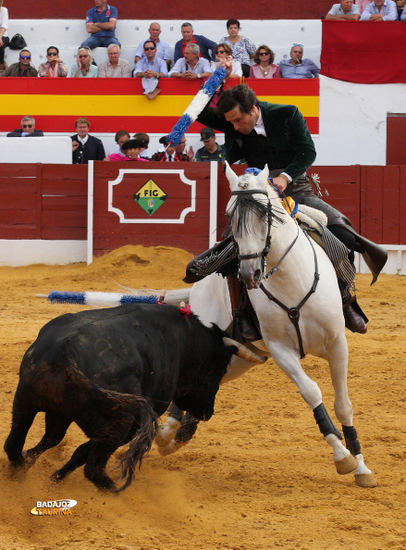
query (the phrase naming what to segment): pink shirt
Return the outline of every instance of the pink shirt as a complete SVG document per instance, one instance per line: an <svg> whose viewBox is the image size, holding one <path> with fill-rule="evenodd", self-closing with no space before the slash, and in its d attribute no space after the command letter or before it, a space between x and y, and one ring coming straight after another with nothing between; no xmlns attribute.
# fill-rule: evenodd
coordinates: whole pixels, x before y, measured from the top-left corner
<svg viewBox="0 0 406 550"><path fill-rule="evenodd" d="M266 79L279 78L279 68L276 64L272 64L269 66L269 70L266 75L264 73L259 64L255 64L250 67L250 77L253 78L259 78Z"/></svg>
<svg viewBox="0 0 406 550"><path fill-rule="evenodd" d="M120 154L118 153L115 153L108 155L108 159L109 157L110 161L148 161L148 159L138 157L134 159L128 157Z"/></svg>
<svg viewBox="0 0 406 550"><path fill-rule="evenodd" d="M355 3L355 4L359 6L360 10L360 13L361 15L367 5L369 4L371 0L356 0Z"/></svg>

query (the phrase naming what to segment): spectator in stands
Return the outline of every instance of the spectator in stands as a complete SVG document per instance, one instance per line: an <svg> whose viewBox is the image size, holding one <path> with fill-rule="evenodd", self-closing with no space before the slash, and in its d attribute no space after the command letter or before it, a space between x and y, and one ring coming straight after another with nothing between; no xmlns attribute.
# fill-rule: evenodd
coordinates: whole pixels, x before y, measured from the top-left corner
<svg viewBox="0 0 406 550"><path fill-rule="evenodd" d="M157 57L162 59L166 62L168 71L170 68L172 59L171 48L169 44L160 40L161 28L159 23L155 22L150 24L149 31L150 35L148 39L153 41L156 47L156 53ZM138 45L136 52L135 59L135 65L143 57L145 57L144 46L144 41Z"/></svg>
<svg viewBox="0 0 406 550"><path fill-rule="evenodd" d="M91 49L98 47L106 47L110 44L115 44L121 47L121 45L115 35L115 31L118 15L117 8L108 4L106 0L95 0L95 7L88 10L86 18L86 30L91 36L80 45L83 46L87 46Z"/></svg>
<svg viewBox="0 0 406 550"><path fill-rule="evenodd" d="M19 55L19 61L11 65L6 69L2 72L1 76L8 77L38 77L38 72L30 63L31 58L31 54L29 50L23 48Z"/></svg>
<svg viewBox="0 0 406 550"><path fill-rule="evenodd" d="M175 147L171 145L168 145L168 136L164 136L159 139L159 143L163 144L165 146L165 150L160 152L155 153L151 158L152 161L166 162L188 162L191 160L187 154L181 153L176 152Z"/></svg>
<svg viewBox="0 0 406 550"><path fill-rule="evenodd" d="M7 137L41 137L44 135L42 131L35 129L35 119L30 116L24 116L21 121L21 128L13 131L7 134Z"/></svg>
<svg viewBox="0 0 406 550"><path fill-rule="evenodd" d="M402 11L400 16L400 20L402 21L406 21L406 6L405 6Z"/></svg>
<svg viewBox="0 0 406 550"><path fill-rule="evenodd" d="M188 153L184 153L186 147L187 139L186 141L186 136L184 135L181 140L179 144L175 147L175 152L181 155L185 154L189 157L189 161L192 161L194 156L194 151L192 146L190 146L187 152Z"/></svg>
<svg viewBox="0 0 406 550"><path fill-rule="evenodd" d="M216 161L219 163L223 163L225 160L225 153L220 145L217 145L214 131L210 128L206 127L200 131L201 136L201 140L204 145L202 148L198 149L195 156L195 160L201 162L205 162Z"/></svg>
<svg viewBox="0 0 406 550"><path fill-rule="evenodd" d="M80 118L75 121L76 134L71 136L72 144L72 164L88 164L89 160L102 160L106 157L104 147L101 140L93 136L89 135L90 123L86 118Z"/></svg>
<svg viewBox="0 0 406 550"><path fill-rule="evenodd" d="M315 64L314 62L309 59L303 59L303 44L294 43L290 51L290 60L282 60L279 64L281 78L311 78L313 77L318 78L320 70Z"/></svg>
<svg viewBox="0 0 406 550"><path fill-rule="evenodd" d="M148 161L148 159L139 156L142 148L143 142L136 139L130 139L125 142L122 147L123 154L119 153L115 153L111 154L104 160L117 161Z"/></svg>
<svg viewBox="0 0 406 550"><path fill-rule="evenodd" d="M151 40L147 40L144 44L144 49L145 57L142 57L137 63L133 72L134 76L141 78L144 93L149 100L154 99L161 91L158 86L160 78L168 77L167 66L165 61L157 56L157 51L155 43Z"/></svg>
<svg viewBox="0 0 406 550"><path fill-rule="evenodd" d="M177 60L175 64L167 76L174 78L183 78L189 80L204 79L210 76L212 72L209 61L203 57L199 57L200 49L198 44L193 43L186 46L184 50L184 57Z"/></svg>
<svg viewBox="0 0 406 550"><path fill-rule="evenodd" d="M397 7L396 3L392 0L373 0L364 10L361 16L360 21L394 21L398 20L398 14Z"/></svg>
<svg viewBox="0 0 406 550"><path fill-rule="evenodd" d="M404 19L401 19L401 17L403 13L404 8L406 4L406 0L395 0L395 2L397 6L398 16L401 21L404 21Z"/></svg>
<svg viewBox="0 0 406 550"><path fill-rule="evenodd" d="M123 144L130 139L130 135L127 131L123 130L120 130L116 132L115 136L115 140L118 146L118 147L114 153L119 153L124 154L122 147Z"/></svg>
<svg viewBox="0 0 406 550"><path fill-rule="evenodd" d="M3 6L3 0L0 0L0 73L6 69L6 65L4 59L4 49L8 46L9 40L5 35L7 31L8 27L8 9Z"/></svg>
<svg viewBox="0 0 406 550"><path fill-rule="evenodd" d="M351 20L355 21L359 20L360 16L360 10L359 6L353 3L353 0L340 0L340 3L334 4L330 10L327 14L325 18L327 20L333 20L344 21Z"/></svg>
<svg viewBox="0 0 406 550"><path fill-rule="evenodd" d="M134 134L133 138L136 139L141 142L142 146L141 147L140 154L145 151L148 147L149 146L150 138L148 134L141 132L137 132L139 133ZM142 157L140 158L145 158L146 160L150 160L150 159L146 157Z"/></svg>
<svg viewBox="0 0 406 550"><path fill-rule="evenodd" d="M93 57L91 50L87 47L79 47L78 52L76 59L76 63L71 67L71 77L90 78L96 78L98 75L98 67L92 63Z"/></svg>
<svg viewBox="0 0 406 550"><path fill-rule="evenodd" d="M251 58L253 58L256 51L256 46L251 40L239 34L240 30L240 22L236 19L229 19L226 24L228 32L228 36L221 38L219 42L228 44L231 48L233 53L233 59L240 62L242 67L243 76L248 77L250 70Z"/></svg>
<svg viewBox="0 0 406 550"><path fill-rule="evenodd" d="M241 64L239 61L234 60L233 55L232 48L227 44L223 43L219 43L215 49L215 53L216 61L211 62L211 67L213 71L227 58L232 58L232 64L231 73L226 78L240 78L243 74Z"/></svg>
<svg viewBox="0 0 406 550"><path fill-rule="evenodd" d="M62 61L59 57L59 49L54 46L50 46L47 50L47 61L41 64L40 65L38 71L40 77L68 77L68 68Z"/></svg>
<svg viewBox="0 0 406 550"><path fill-rule="evenodd" d="M249 76L252 78L260 78L264 79L279 78L280 74L279 68L274 62L275 54L269 47L265 45L261 45L256 51L254 56L254 60L255 64L250 67L250 72Z"/></svg>
<svg viewBox="0 0 406 550"><path fill-rule="evenodd" d="M202 35L197 35L193 34L193 28L192 23L186 22L181 25L181 31L183 39L179 40L175 45L174 56L174 63L183 57L184 57L186 46L194 44L199 45L200 51L199 55L209 61L215 60L214 54L216 43Z"/></svg>
<svg viewBox="0 0 406 550"><path fill-rule="evenodd" d="M98 77L105 78L105 77L112 78L127 78L131 77L131 70L130 65L128 61L120 57L121 50L119 46L115 44L110 44L107 48L108 59L101 63L98 69Z"/></svg>
<svg viewBox="0 0 406 550"><path fill-rule="evenodd" d="M355 4L360 8L360 15L362 14L365 8L370 2L372 0L355 0Z"/></svg>

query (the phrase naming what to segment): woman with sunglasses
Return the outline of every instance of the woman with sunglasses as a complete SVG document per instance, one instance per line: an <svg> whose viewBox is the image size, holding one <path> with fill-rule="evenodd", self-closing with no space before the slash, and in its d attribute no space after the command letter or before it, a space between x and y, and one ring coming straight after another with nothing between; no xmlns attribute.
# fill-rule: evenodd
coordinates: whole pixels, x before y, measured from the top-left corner
<svg viewBox="0 0 406 550"><path fill-rule="evenodd" d="M213 72L226 58L232 58L232 64L231 73L226 78L238 78L242 77L242 70L241 63L233 59L233 53L231 47L227 44L221 43L216 46L215 51L215 55L216 61L211 61L211 65Z"/></svg>
<svg viewBox="0 0 406 550"><path fill-rule="evenodd" d="M290 60L282 60L279 64L281 78L318 78L320 70L311 59L303 59L303 44L294 43L290 51Z"/></svg>
<svg viewBox="0 0 406 550"><path fill-rule="evenodd" d="M234 60L239 61L241 64L244 77L249 77L250 64L256 50L255 44L249 39L239 34L240 30L240 22L236 19L229 19L226 24L228 33L228 36L221 38L219 43L224 43L230 46L232 50Z"/></svg>
<svg viewBox="0 0 406 550"><path fill-rule="evenodd" d="M96 78L98 75L98 67L92 64L93 56L91 50L87 46L79 47L76 62L71 68L71 77L88 78Z"/></svg>
<svg viewBox="0 0 406 550"><path fill-rule="evenodd" d="M265 79L278 78L280 73L279 68L274 62L275 54L269 47L265 45L261 45L255 53L254 58L255 64L250 67L250 77L253 78Z"/></svg>
<svg viewBox="0 0 406 550"><path fill-rule="evenodd" d="M40 77L68 77L68 68L62 61L59 57L59 49L54 46L50 46L47 50L47 61L41 64L40 65L38 71Z"/></svg>

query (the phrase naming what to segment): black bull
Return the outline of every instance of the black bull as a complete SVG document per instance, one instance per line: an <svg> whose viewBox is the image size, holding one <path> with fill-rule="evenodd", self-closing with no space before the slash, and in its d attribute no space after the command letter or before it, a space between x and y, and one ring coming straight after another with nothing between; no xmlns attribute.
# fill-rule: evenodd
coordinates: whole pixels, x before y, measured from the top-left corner
<svg viewBox="0 0 406 550"><path fill-rule="evenodd" d="M61 442L70 424L74 421L90 439L77 448L68 462L51 477L57 482L81 465L85 465L84 473L97 487L113 491L117 490L114 483L105 472L107 461L117 448L129 442L129 447L121 459L121 479L125 480L120 491L130 484L137 464L141 465L142 458L150 449L158 427L158 417L164 413L171 401L197 418L207 420L212 416L217 390L233 354L242 355L250 351L236 347L216 325L208 329L193 314L187 315L174 306L165 305L131 304L114 308L85 311L63 315L49 322L40 331L37 339L25 353L20 368L19 382L14 399L11 430L4 447L14 469L31 466L40 454ZM45 412L45 434L36 446L24 453L22 448L36 414L41 411ZM258 362L258 356L252 355L252 361Z"/></svg>

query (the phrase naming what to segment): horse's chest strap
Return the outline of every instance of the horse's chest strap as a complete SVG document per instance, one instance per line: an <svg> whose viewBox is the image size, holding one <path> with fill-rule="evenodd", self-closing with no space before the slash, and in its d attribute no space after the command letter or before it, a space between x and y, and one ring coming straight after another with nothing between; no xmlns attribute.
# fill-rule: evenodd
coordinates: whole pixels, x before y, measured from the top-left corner
<svg viewBox="0 0 406 550"><path fill-rule="evenodd" d="M302 360L305 356L305 354L302 337L299 325L300 315L300 310L309 298L316 290L320 276L318 272L318 267L317 256L314 247L307 234L305 234L311 245L314 257L315 269L313 283L309 291L306 295L296 307L289 308L274 296L261 284L259 288L264 292L268 299L274 302L287 312L288 316L295 328L297 335L299 345L300 357Z"/></svg>

